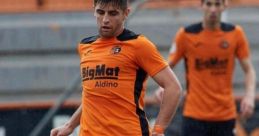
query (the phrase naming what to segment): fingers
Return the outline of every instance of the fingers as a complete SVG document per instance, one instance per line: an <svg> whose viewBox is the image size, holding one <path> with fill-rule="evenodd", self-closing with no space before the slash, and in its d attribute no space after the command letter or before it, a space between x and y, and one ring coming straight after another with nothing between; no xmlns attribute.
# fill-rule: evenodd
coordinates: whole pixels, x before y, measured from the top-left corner
<svg viewBox="0 0 259 136"><path fill-rule="evenodd" d="M252 116L253 112L254 111L250 108L245 108L245 109L241 111L241 117L246 118L248 118Z"/></svg>
<svg viewBox="0 0 259 136"><path fill-rule="evenodd" d="M64 135L62 131L58 128L54 128L56 129L52 129L51 132L50 136L67 136L65 135Z"/></svg>
<svg viewBox="0 0 259 136"><path fill-rule="evenodd" d="M155 93L155 96L158 101L161 102L163 98L163 94L164 92L161 88L159 91L158 89Z"/></svg>
<svg viewBox="0 0 259 136"><path fill-rule="evenodd" d="M56 129L52 129L50 135L51 136L57 136L58 131Z"/></svg>
<svg viewBox="0 0 259 136"><path fill-rule="evenodd" d="M152 133L152 136L164 136L164 134L162 134Z"/></svg>
<svg viewBox="0 0 259 136"><path fill-rule="evenodd" d="M242 101L240 107L241 113L241 117L244 118L248 118L253 114L254 110L254 109L253 105L246 102L247 101Z"/></svg>

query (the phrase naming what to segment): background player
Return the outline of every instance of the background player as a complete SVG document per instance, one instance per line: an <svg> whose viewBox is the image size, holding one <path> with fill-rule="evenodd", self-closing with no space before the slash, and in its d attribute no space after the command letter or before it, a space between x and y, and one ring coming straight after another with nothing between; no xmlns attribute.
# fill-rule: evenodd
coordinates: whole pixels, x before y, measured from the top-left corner
<svg viewBox="0 0 259 136"><path fill-rule="evenodd" d="M169 57L170 66L173 67L177 64L180 59L184 58L185 62L186 70L187 90L184 103L182 133L183 136L233 136L234 134L235 119L237 116L232 84L235 61L237 57L245 74L245 94L240 105L241 118L249 118L253 114L255 103L255 86L256 82L255 71L251 62L248 43L243 30L240 26L221 22L221 13L225 10L227 1L223 0L201 0L201 4L203 12L203 18L202 22L190 25L184 28L180 28L176 36L174 44L172 46ZM162 88L160 88L151 96L146 98L146 103L159 103L163 93Z"/></svg>

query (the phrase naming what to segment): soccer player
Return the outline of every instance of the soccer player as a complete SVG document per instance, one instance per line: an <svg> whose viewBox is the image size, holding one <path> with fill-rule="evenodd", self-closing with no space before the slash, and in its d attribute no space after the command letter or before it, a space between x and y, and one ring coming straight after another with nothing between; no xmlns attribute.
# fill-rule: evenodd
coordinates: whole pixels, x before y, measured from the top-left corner
<svg viewBox="0 0 259 136"><path fill-rule="evenodd" d="M255 103L255 86L256 82L255 71L251 62L248 43L243 30L240 26L222 22L221 19L221 14L225 9L227 5L225 0L201 0L201 5L203 12L203 20L198 23L192 24L184 28L180 28L172 45L169 55L169 63L171 67L174 67L180 59L184 58L186 71L187 89L184 101L183 113L182 136L234 136L234 132L235 120L237 116L237 111L234 98L232 84L232 80L235 62L235 58L238 59L245 75L245 94L241 100L240 109L240 114L242 118L247 118L253 115ZM152 95L146 98L146 103L154 103L159 102L163 95L163 87L161 87Z"/></svg>
<svg viewBox="0 0 259 136"><path fill-rule="evenodd" d="M80 59L80 63L82 82L82 103L76 112L72 116L70 120L64 125L60 127L52 129L51 136L67 136L72 133L75 128L80 124L80 136L163 136L164 131L170 122L177 108L181 93L181 87L176 76L171 70L167 63L161 56L153 43L148 40L145 36L136 34L128 29L124 28L124 23L129 14L128 4L127 0L94 0L94 16L96 17L99 34L82 40L78 47ZM164 88L164 95L159 113L155 125L151 131L144 111L143 110L147 75L150 75L158 84Z"/></svg>

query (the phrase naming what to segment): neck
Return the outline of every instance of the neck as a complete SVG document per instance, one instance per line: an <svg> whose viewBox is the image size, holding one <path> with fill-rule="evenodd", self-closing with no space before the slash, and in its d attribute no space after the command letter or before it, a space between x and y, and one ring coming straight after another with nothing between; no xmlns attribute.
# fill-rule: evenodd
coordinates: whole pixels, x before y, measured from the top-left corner
<svg viewBox="0 0 259 136"><path fill-rule="evenodd" d="M124 27L121 27L121 29L119 29L115 35L115 37L119 36L124 30Z"/></svg>
<svg viewBox="0 0 259 136"><path fill-rule="evenodd" d="M211 22L204 20L202 24L203 28L206 29L212 30L216 30L220 28L220 21L216 22Z"/></svg>

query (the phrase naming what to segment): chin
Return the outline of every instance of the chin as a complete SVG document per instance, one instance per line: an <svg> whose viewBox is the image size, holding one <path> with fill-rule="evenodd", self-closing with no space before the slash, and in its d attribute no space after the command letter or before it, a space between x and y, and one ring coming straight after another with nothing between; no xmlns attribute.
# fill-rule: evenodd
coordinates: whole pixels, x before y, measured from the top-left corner
<svg viewBox="0 0 259 136"><path fill-rule="evenodd" d="M114 37L114 35L108 34L101 34L101 37L106 38L110 38Z"/></svg>
<svg viewBox="0 0 259 136"><path fill-rule="evenodd" d="M217 24L219 21L220 20L214 19L210 19L209 22L211 24Z"/></svg>
<svg viewBox="0 0 259 136"><path fill-rule="evenodd" d="M117 36L116 35L116 33L114 32L105 32L107 33L103 33L103 35L109 38Z"/></svg>

